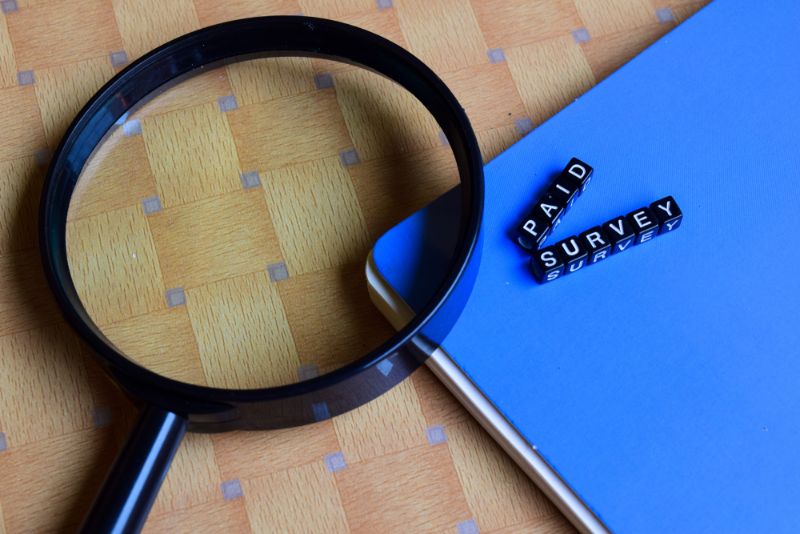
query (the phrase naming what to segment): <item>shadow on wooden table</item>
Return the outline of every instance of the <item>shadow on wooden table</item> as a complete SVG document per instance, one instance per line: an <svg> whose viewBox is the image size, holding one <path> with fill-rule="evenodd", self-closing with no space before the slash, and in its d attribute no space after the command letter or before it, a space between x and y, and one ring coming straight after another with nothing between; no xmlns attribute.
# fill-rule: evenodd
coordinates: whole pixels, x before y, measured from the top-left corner
<svg viewBox="0 0 800 534"><path fill-rule="evenodd" d="M59 441L67 451L52 451L55 457L60 452L66 452L70 461L62 466L64 470L77 473L78 480L71 479L56 490L66 504L63 511L58 505L48 508L49 502L41 503L40 513L50 518L39 519L62 531L74 531L86 513L128 431L133 423L134 407L99 368L90 351L66 325L45 280L38 251L38 208L44 169L36 165L25 178L25 189L20 196L17 209L11 221L11 235L23 240L24 254L13 254L17 260L12 263L7 282L11 292L23 296L15 300L20 307L13 312L31 328L54 327L64 331L64 340L74 338L81 351L70 350L66 345L64 350L78 356L71 364L85 368L86 381L79 381L79 387L89 387L93 408L92 427L80 429ZM89 408L76 399L75 409ZM56 475L50 479L44 478L44 484L59 480ZM44 354L34 353L34 357L48 357ZM50 366L58 367L62 362L53 362ZM82 438L71 439L80 433ZM59 409L73 409L70 405ZM45 409L58 409L54 407L44 406Z"/></svg>

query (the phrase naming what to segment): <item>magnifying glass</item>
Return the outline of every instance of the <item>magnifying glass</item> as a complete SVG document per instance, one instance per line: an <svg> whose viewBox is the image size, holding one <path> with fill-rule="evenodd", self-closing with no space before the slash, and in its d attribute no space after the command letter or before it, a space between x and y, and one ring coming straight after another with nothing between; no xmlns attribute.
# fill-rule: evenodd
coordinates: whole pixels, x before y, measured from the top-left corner
<svg viewBox="0 0 800 534"><path fill-rule="evenodd" d="M142 407L141 414L82 527L85 532L135 532L140 530L184 433L268 429L301 425L333 417L368 402L406 378L445 337L466 303L478 269L483 195L482 161L474 133L456 98L430 69L402 48L372 33L334 21L302 17L264 17L230 22L196 31L150 52L117 75L93 97L72 123L55 153L45 181L40 208L40 248L47 281L66 320L91 348L111 378ZM202 86L192 83L199 73L207 80L220 67L243 77L256 70L273 73L263 59L281 57L323 58L361 67L371 76L381 75L406 90L432 115L451 147L460 180L460 207L447 223L457 236L454 249L442 252L451 263L429 303L405 328L360 354L332 358L323 346L302 355L286 314L293 298L325 299L314 282L286 287L287 280L312 280L326 270L317 247L347 247L344 231L327 232L323 243L306 234L346 219L354 196L341 168L353 157L283 159L289 150L311 151L330 142L321 132L329 123L309 130L302 147L288 146L278 124L261 125L258 114L243 105L237 118L227 114L240 106L236 99L218 98L202 103ZM248 126L264 138L263 148L254 151L236 142L248 136ZM158 332L170 342L166 349L147 342ZM271 169L245 168L242 162L264 162Z"/></svg>

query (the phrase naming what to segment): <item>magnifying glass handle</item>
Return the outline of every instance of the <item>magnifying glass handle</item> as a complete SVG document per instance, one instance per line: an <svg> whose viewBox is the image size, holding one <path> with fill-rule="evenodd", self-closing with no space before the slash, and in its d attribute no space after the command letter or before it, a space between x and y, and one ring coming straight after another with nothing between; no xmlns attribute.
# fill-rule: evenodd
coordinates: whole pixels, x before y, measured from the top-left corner
<svg viewBox="0 0 800 534"><path fill-rule="evenodd" d="M144 410L129 437L127 442L115 461L79 532L88 534L100 533L119 534L140 532L174 456L186 431L187 421L181 416L149 405Z"/></svg>

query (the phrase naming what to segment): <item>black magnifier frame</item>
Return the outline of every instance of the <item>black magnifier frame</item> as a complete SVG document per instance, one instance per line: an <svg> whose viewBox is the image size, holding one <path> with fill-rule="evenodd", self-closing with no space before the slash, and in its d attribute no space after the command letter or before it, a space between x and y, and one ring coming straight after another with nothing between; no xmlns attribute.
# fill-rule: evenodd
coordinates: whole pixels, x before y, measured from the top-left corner
<svg viewBox="0 0 800 534"><path fill-rule="evenodd" d="M129 396L143 405L142 414L116 461L82 528L83 532L136 532L140 530L185 431L216 432L239 429L270 429L301 425L333 417L370 401L410 375L442 341L459 316L472 290L480 258L480 233L484 196L483 165L478 143L464 111L446 85L428 67L404 49L371 32L331 20L297 16L247 18L204 28L176 39L148 53L122 71L97 92L75 118L55 152L44 182L39 215L40 251L47 282L67 322L92 349L104 369ZM430 302L408 325L376 349L339 370L295 384L269 388L234 390L193 385L161 376L128 359L103 334L90 317L76 291L68 265L66 239L67 214L74 188L86 161L108 133L131 109L158 89L216 66L257 57L318 57L356 64L392 79L415 96L438 121L454 154L460 178L460 206L457 245L452 255L450 268Z"/></svg>

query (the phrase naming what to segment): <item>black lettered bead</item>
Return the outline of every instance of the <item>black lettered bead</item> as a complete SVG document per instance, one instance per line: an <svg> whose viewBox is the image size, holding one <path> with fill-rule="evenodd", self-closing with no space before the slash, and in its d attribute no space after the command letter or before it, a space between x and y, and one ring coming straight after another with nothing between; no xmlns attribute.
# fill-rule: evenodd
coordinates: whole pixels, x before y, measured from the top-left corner
<svg viewBox="0 0 800 534"><path fill-rule="evenodd" d="M580 191L583 192L591 179L593 172L593 168L584 162L576 158L572 158L567 165L562 173L562 175L573 177L579 181L580 185Z"/></svg>
<svg viewBox="0 0 800 534"><path fill-rule="evenodd" d="M669 232L679 227L682 221L683 215L681 210L677 203L671 195L651 203L650 207L651 211L657 216L660 227L660 234Z"/></svg>
<svg viewBox="0 0 800 534"><path fill-rule="evenodd" d="M606 235L610 240L612 246L611 253L614 254L621 252L629 248L635 241L636 235L632 228L625 217L620 216L603 224L602 227Z"/></svg>
<svg viewBox="0 0 800 534"><path fill-rule="evenodd" d="M577 236L573 236L556 244L555 247L560 255L565 264L565 274L569 274L577 271L587 265L588 261L588 251Z"/></svg>
<svg viewBox="0 0 800 534"><path fill-rule="evenodd" d="M565 208L563 204L557 203L550 199L545 197L536 204L532 211L533 216L546 221L549 226L554 227L556 226L564 212Z"/></svg>
<svg viewBox="0 0 800 534"><path fill-rule="evenodd" d="M576 179L568 175L561 175L552 182L545 195L545 198L553 202L561 205L565 207L565 211L571 208L580 191L581 183Z"/></svg>
<svg viewBox="0 0 800 534"><path fill-rule="evenodd" d="M523 221L517 228L516 234L518 243L524 248L528 250L534 250L539 248L546 238L550 231L551 227L548 222L537 216L530 216Z"/></svg>
<svg viewBox="0 0 800 534"><path fill-rule="evenodd" d="M564 208L553 223L553 228L557 227L560 223L563 217L572 206L579 193L580 185L576 180L563 176L561 176L553 182L545 195L545 200L551 203L562 205Z"/></svg>
<svg viewBox="0 0 800 534"><path fill-rule="evenodd" d="M656 215L647 207L643 207L628 214L626 217L631 226L636 234L636 238L635 242L637 245L650 240L658 235L659 225Z"/></svg>
<svg viewBox="0 0 800 534"><path fill-rule="evenodd" d="M534 252L530 262L531 269L537 281L541 284L557 279L564 273L565 265L555 246L549 246Z"/></svg>
<svg viewBox="0 0 800 534"><path fill-rule="evenodd" d="M584 232L579 236L584 246L587 250L589 255L588 262L590 265L602 260L611 255L611 240L605 234L602 228L598 226Z"/></svg>

